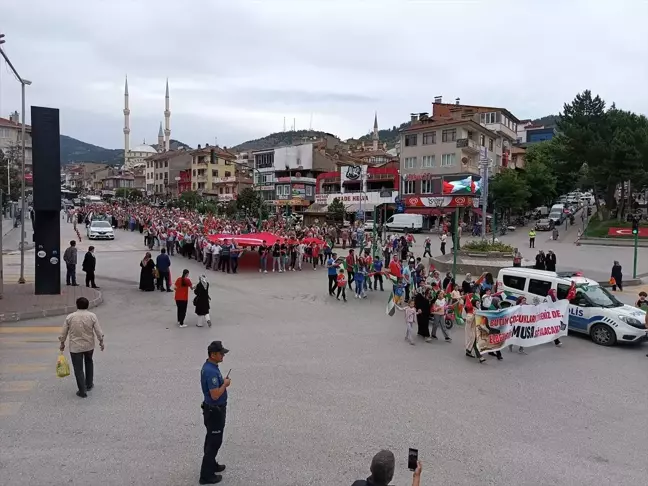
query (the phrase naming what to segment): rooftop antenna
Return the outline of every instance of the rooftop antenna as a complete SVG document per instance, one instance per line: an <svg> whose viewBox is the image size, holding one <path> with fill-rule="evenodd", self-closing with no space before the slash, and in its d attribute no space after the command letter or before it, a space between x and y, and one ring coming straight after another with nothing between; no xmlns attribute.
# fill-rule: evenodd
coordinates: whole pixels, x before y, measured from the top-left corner
<svg viewBox="0 0 648 486"><path fill-rule="evenodd" d="M310 118L309 131L312 131L312 124L313 118L313 114L311 111Z"/></svg>
<svg viewBox="0 0 648 486"><path fill-rule="evenodd" d="M283 132L287 131L286 130L286 118L284 115L283 122Z"/></svg>
<svg viewBox="0 0 648 486"><path fill-rule="evenodd" d="M293 121L293 131L296 131L296 118L294 118Z"/></svg>

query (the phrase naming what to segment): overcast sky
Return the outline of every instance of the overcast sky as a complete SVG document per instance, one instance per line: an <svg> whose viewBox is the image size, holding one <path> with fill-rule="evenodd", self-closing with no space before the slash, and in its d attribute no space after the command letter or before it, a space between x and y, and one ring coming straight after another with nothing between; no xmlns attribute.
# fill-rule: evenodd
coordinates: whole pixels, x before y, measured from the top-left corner
<svg viewBox="0 0 648 486"><path fill-rule="evenodd" d="M371 129L375 110L382 128L400 124L413 112L431 111L430 104L437 94L449 102L459 96L464 104L504 106L521 119L557 113L576 93L588 88L622 108L648 114L648 1L644 0L369 0L1 0L0 31L6 35L5 50L21 75L34 83L27 90L27 103L61 108L61 133L102 146L122 149L124 75L128 74L131 112L131 146L145 140L154 144L163 115L165 79L170 80L172 137L193 146L216 141L227 147L283 129L284 116L289 129L295 117L297 129L312 127L346 137L363 135ZM20 87L3 63L0 67L0 116L20 108Z"/></svg>

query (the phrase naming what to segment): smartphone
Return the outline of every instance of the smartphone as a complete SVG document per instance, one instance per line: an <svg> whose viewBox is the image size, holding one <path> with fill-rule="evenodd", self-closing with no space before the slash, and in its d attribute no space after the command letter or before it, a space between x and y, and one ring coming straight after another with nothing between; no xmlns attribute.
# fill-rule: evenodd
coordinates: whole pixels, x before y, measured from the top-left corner
<svg viewBox="0 0 648 486"><path fill-rule="evenodd" d="M227 372L226 378L229 378L230 372L231 374L232 369L229 369L228 374Z"/></svg>
<svg viewBox="0 0 648 486"><path fill-rule="evenodd" d="M418 466L418 449L409 448L408 459L408 469L412 471L416 470Z"/></svg>

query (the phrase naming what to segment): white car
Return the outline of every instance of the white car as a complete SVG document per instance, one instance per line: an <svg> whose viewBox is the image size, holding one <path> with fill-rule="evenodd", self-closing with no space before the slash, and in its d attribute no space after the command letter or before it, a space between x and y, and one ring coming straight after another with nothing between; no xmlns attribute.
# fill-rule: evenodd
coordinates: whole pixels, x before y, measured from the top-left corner
<svg viewBox="0 0 648 486"><path fill-rule="evenodd" d="M87 237L90 239L105 239L114 240L115 236L114 231L111 225L108 221L100 220L95 221L91 221L90 225L87 228Z"/></svg>

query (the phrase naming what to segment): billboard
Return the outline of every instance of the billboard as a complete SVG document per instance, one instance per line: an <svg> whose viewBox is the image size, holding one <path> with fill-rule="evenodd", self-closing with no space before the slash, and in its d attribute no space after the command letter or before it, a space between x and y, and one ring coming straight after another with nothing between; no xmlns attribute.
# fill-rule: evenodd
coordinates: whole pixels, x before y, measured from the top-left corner
<svg viewBox="0 0 648 486"><path fill-rule="evenodd" d="M313 166L313 143L278 148L274 150L274 167L276 171L291 170L312 170Z"/></svg>
<svg viewBox="0 0 648 486"><path fill-rule="evenodd" d="M362 184L362 182L367 180L367 173L368 165L350 165L348 166L343 166L340 168L341 172L341 182L343 185L346 181L353 182L358 182Z"/></svg>

